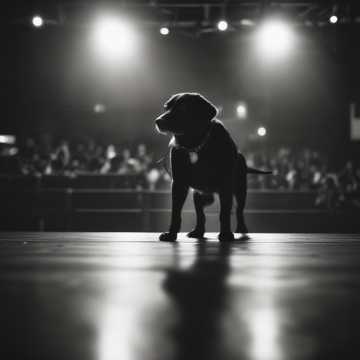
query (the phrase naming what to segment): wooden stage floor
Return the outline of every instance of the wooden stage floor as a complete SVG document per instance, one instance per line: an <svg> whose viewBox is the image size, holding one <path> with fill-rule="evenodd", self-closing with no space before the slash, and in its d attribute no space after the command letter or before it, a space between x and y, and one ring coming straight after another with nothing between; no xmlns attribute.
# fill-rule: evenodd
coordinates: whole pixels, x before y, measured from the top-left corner
<svg viewBox="0 0 360 360"><path fill-rule="evenodd" d="M1 233L0 238L0 249L1 359L68 360L183 360L187 359L208 360L246 359L257 360L328 359L360 359L359 341L360 315L360 235L312 234L253 234L249 240L240 240L227 245L215 241L215 234L210 234L207 241L189 240L182 234L177 244L159 242L155 233Z"/></svg>

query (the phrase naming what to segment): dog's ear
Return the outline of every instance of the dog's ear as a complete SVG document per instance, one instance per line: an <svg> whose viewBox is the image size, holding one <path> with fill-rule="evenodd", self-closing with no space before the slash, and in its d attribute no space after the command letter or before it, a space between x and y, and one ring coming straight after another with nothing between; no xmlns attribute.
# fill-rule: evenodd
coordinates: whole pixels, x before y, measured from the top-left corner
<svg viewBox="0 0 360 360"><path fill-rule="evenodd" d="M203 123L209 123L213 118L217 116L218 112L217 108L208 100L203 96L200 94L195 93L197 94L193 94L193 104L194 104L193 108L195 117L197 118L196 121L200 121Z"/></svg>
<svg viewBox="0 0 360 360"><path fill-rule="evenodd" d="M178 93L173 95L169 98L164 105L165 109L170 109L174 107L176 103L183 95L182 93Z"/></svg>

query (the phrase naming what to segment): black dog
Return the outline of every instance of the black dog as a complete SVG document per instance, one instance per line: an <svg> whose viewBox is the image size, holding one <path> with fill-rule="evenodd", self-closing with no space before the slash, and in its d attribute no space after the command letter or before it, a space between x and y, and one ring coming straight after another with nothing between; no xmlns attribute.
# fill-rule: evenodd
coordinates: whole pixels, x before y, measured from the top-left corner
<svg viewBox="0 0 360 360"><path fill-rule="evenodd" d="M194 190L193 197L197 218L196 228L186 235L195 238L203 238L205 231L205 220L204 207L211 204L214 200L214 193L218 193L220 200L220 233L218 237L220 241L230 241L235 239L231 229L231 218L232 200L234 195L237 202L237 224L236 233L248 233L244 219L243 212L246 200L247 186L247 173L267 174L268 172L248 168L244 157L239 153L235 144L222 122L216 119L217 108L201 95L196 93L181 93L172 96L165 104L165 112L155 120L157 130L162 133L169 133L173 134L171 154L171 166L173 178L172 189L172 212L169 232L161 233L160 241L175 241L181 225L181 212L190 186Z"/></svg>

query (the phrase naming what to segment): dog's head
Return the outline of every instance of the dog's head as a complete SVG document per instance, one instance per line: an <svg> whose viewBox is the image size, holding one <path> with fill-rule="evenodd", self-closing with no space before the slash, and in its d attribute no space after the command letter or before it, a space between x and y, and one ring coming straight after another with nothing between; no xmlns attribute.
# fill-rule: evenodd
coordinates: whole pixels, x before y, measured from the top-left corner
<svg viewBox="0 0 360 360"><path fill-rule="evenodd" d="M175 135L185 135L189 134L200 133L205 129L207 129L211 121L217 114L217 110L215 106L203 96L197 93L181 93L171 96L164 106L165 110L155 121L157 130L162 133L171 133Z"/></svg>

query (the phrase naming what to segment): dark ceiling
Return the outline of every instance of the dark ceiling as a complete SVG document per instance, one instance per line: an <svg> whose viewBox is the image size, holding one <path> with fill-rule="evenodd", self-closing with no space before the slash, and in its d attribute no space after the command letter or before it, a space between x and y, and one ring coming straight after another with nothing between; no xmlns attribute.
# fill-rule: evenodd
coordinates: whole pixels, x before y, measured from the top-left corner
<svg viewBox="0 0 360 360"><path fill-rule="evenodd" d="M74 0L70 1L60 0L15 0L2 2L2 16L6 24L19 25L27 25L33 14L40 13L49 25L58 26L87 26L91 15L100 9L117 12L125 12L146 26L157 26L161 24L167 24L175 28L185 28L198 34L209 32L215 22L221 18L226 18L231 24L231 29L236 30L245 26L242 20L249 20L255 22L260 21L262 17L274 14L290 18L292 22L298 25L312 27L329 26L329 15L336 14L339 18L338 25L354 23L360 23L360 5L358 0L333 1L325 0L312 1L306 0L301 1L289 0L285 1L253 0L205 0L190 1L186 0L150 0L118 1Z"/></svg>

